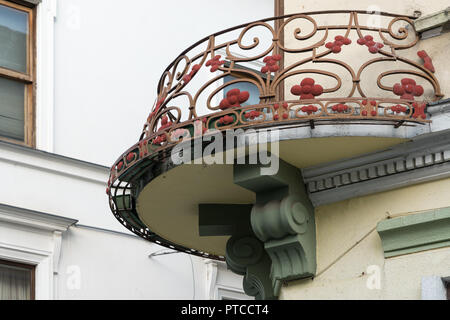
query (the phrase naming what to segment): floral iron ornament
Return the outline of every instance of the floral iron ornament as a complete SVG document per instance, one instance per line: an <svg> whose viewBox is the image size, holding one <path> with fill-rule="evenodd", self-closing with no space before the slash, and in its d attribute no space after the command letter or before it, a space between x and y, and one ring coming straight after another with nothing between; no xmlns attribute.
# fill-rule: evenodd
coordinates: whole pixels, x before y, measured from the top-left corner
<svg viewBox="0 0 450 320"><path fill-rule="evenodd" d="M265 128L281 126L310 127L312 131L316 126L353 123L370 125L378 123L391 125L395 128L406 125L417 126L429 123L426 111L427 102L438 100L443 97L439 82L435 75L431 57L423 50L410 57L420 39L414 28L414 17L380 13L380 27L365 25L359 21L367 21L368 13L364 11L347 11L339 10L309 13L294 14L257 21L219 32L203 39L181 53L165 70L158 84L155 107L145 122L139 142L126 151L112 166L108 187L111 208L121 223L140 236L163 245L203 256L205 254L168 242L139 224L139 218L127 216L122 208L126 207L126 203L119 203L118 196L131 192L130 180L139 165L164 156L180 141L172 137L188 131L192 137L195 132L205 133L210 129L222 130L251 127ZM348 23L330 25L324 21L333 21L335 16ZM250 63L257 64L258 68L249 68ZM256 89L247 91L248 85ZM248 103L259 99L256 104ZM214 259L223 259L210 255Z"/></svg>

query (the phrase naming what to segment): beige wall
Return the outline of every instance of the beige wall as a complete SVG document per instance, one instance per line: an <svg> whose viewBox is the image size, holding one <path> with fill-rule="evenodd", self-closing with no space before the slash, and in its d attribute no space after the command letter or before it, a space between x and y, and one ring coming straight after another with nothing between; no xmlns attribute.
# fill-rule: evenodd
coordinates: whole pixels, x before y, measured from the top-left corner
<svg viewBox="0 0 450 320"><path fill-rule="evenodd" d="M285 14L317 11L334 10L366 10L373 5L377 5L380 11L413 16L415 11L420 11L424 15L445 9L449 5L447 0L404 0L400 1L384 0L377 1L369 0L341 0L319 1L285 0ZM417 51L425 50L432 59L436 70L435 75L441 86L441 92L446 95L450 94L450 70L447 66L448 56L450 49L450 32L438 37L422 40L410 49L396 50L396 54L409 59L422 65L421 59L417 55ZM361 74L361 85L367 96L372 97L382 97L399 98L392 93L379 89L376 84L377 76L383 72L396 69L409 70L413 68L404 62L383 62L371 65ZM356 71L365 62L383 55L369 53L367 47L355 43L358 38L356 31L352 30L349 36L353 41L351 45L342 47L342 51L338 54L330 54L325 58L342 60L350 65ZM297 19L288 24L285 29L285 46L289 48L302 48L317 42L323 37L325 31L320 31L310 39L304 41L300 41L294 38L294 30L299 27L302 31L299 36L307 34L312 30L312 24L305 20ZM298 69L312 68L328 71L338 74L344 82L339 92L323 94L321 98L347 96L350 92L352 79L348 71L340 66L328 63L307 63ZM326 88L334 87L337 83L334 79L320 75L304 74L291 77L285 82L286 99L298 99L289 92L292 86L299 83L305 76L311 76ZM425 91L424 98L431 101L434 97L434 88L422 78L405 74L387 77L382 80L383 85L392 86L405 77L411 77L424 86ZM342 14L336 15L326 15L314 16L318 25L328 25L332 24L347 25L350 16ZM311 51L304 53L287 53L285 57L286 67L300 60L311 56ZM330 30L326 42L333 41L336 35L344 35L346 30ZM414 38L411 33L407 39L400 41L387 37L390 41L400 44L410 43ZM371 34L376 42L382 42L377 32L362 31L364 35ZM381 17L381 26L386 29L392 18ZM393 31L397 31L399 27L405 26L406 22L398 22L393 25ZM368 15L360 15L360 24L367 24ZM323 46L317 50L318 55L327 49ZM386 46L383 50L390 51L390 49Z"/></svg>
<svg viewBox="0 0 450 320"><path fill-rule="evenodd" d="M450 178L438 181L427 183L348 200L316 208L317 251L318 275L314 280L307 280L292 282L282 288L280 299L420 299L421 277L430 275L445 276L450 276L450 248L445 248L391 258L384 259L380 238L375 229L378 222L389 216L393 217L438 208L450 206L450 198L445 190L450 190ZM381 275L381 289L369 290L366 284L368 280L367 267L372 265L380 266Z"/></svg>

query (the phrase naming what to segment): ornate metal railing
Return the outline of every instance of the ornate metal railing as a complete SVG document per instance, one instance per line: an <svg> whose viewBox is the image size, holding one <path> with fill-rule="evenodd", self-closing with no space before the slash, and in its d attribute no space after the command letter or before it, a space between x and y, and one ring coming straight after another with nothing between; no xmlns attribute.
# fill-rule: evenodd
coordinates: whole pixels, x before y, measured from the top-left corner
<svg viewBox="0 0 450 320"><path fill-rule="evenodd" d="M141 223L135 212L133 200L133 182L140 173L138 169L148 165L186 137L212 129L222 130L251 127L259 128L282 126L294 127L339 124L389 124L397 128L403 125L418 125L428 123L426 108L428 102L442 97L439 83L435 76L431 58L423 50L410 54L419 41L419 35L415 32L412 17L383 13L377 15L380 25L359 23L375 16L359 11L325 11L270 18L231 28L204 38L183 52L167 67L158 84L158 96L141 134L139 142L124 153L112 166L107 192L110 198L111 208L115 215L126 227L143 237L161 244L202 255L189 249L170 244L153 233ZM241 83L245 83L257 89L258 96L254 97L247 91L236 88L228 89ZM344 19L346 23L330 25L327 21ZM260 103L249 105L244 104L255 97ZM256 36L249 42L248 37L256 31ZM227 76L233 76L232 80L224 81Z"/></svg>

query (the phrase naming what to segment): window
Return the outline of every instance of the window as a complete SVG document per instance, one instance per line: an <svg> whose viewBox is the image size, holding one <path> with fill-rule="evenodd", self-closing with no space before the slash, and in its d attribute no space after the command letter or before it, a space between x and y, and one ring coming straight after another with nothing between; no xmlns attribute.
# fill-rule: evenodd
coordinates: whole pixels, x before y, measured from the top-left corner
<svg viewBox="0 0 450 320"><path fill-rule="evenodd" d="M0 260L0 300L34 300L35 296L35 266L22 264Z"/></svg>
<svg viewBox="0 0 450 320"><path fill-rule="evenodd" d="M236 88L242 91L248 91L250 95L249 99L244 103L240 105L244 106L260 104L260 94L259 90L257 86L249 82L238 82L225 87L223 94L224 99L229 91ZM225 84L232 81L237 80L243 77L241 73L233 73L232 71L231 75L224 76L223 83ZM266 79L266 75L259 72L252 68L245 67L237 64L236 63L235 68L240 69L246 69L250 71L258 73L263 79ZM226 68L230 66L230 63L227 61L225 64Z"/></svg>
<svg viewBox="0 0 450 320"><path fill-rule="evenodd" d="M0 139L18 143L34 147L34 110L33 106L34 102L33 96L35 79L34 66L35 62L34 35L34 9L23 6L4 0L0 0Z"/></svg>

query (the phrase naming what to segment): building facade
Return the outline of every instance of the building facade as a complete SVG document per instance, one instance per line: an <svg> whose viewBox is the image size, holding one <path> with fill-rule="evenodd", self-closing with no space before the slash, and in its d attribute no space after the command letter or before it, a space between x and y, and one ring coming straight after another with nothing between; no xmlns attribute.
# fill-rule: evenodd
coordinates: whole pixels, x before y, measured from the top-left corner
<svg viewBox="0 0 450 320"><path fill-rule="evenodd" d="M297 0L228 2L227 6L209 1L154 3L150 1L134 0L126 7L121 1L55 0L0 0L0 170L3 179L0 195L0 298L5 299L316 299L446 299L450 274L450 202L446 191L450 180L449 69L446 63L450 42L448 4L444 1L303 1ZM263 165L224 164L222 154L199 165L175 163L172 151L181 145L174 137L220 131L224 138L228 129L278 132L276 138L268 138L277 163L276 173L262 174ZM235 151L239 145L234 142L226 149ZM252 155L250 142L242 146Z"/></svg>
<svg viewBox="0 0 450 320"><path fill-rule="evenodd" d="M180 53L166 68L157 84L158 97L144 124L140 140L125 149L112 166L107 191L113 215L128 229L141 237L178 251L226 262L229 269L244 276L243 286L246 293L259 299L446 299L450 264L449 204L446 189L449 180L448 69L446 63L449 46L449 12L444 1L436 1L431 5L425 1L349 1L311 2L286 0L275 2L275 17L251 22L211 34ZM270 162L250 162L267 142L271 143ZM274 173L264 173L268 163L277 165ZM275 134L259 141L268 129Z"/></svg>

